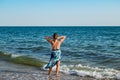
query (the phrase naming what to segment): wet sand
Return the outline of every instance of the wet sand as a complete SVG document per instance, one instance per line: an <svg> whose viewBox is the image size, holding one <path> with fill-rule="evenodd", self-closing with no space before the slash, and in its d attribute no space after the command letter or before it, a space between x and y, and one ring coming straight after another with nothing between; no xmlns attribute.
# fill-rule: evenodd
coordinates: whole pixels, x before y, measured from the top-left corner
<svg viewBox="0 0 120 80"><path fill-rule="evenodd" d="M11 71L3 70L5 71L0 71L0 80L94 80L96 79L85 77L73 76L64 74L62 73L61 72L59 77L56 77L54 73L50 76L47 75L47 71Z"/></svg>
<svg viewBox="0 0 120 80"><path fill-rule="evenodd" d="M85 77L79 76L66 74L62 72L61 71L58 77L56 77L55 72L54 70L50 76L47 74L47 70L44 70L40 68L31 67L29 66L25 66L17 64L15 64L3 61L0 61L0 80L115 80L113 79L96 79L92 77L88 76L83 76Z"/></svg>
<svg viewBox="0 0 120 80"><path fill-rule="evenodd" d="M47 70L44 70L40 68L31 67L29 66L25 66L17 64L15 64L3 61L0 61L0 80L96 80L93 78L87 77L83 77L72 75L67 74L60 72L59 76L57 77L56 77L55 72L54 70L50 76L47 74Z"/></svg>

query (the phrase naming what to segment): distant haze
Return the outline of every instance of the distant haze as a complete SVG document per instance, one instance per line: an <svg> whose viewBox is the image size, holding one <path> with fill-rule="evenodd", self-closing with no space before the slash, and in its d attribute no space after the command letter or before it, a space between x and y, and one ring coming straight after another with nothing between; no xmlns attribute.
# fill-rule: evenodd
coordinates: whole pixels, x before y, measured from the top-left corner
<svg viewBox="0 0 120 80"><path fill-rule="evenodd" d="M119 26L120 24L120 0L0 0L0 26L10 26L15 25L22 26L20 25L37 26L64 26L62 25L67 26L103 26L101 25L108 26Z"/></svg>

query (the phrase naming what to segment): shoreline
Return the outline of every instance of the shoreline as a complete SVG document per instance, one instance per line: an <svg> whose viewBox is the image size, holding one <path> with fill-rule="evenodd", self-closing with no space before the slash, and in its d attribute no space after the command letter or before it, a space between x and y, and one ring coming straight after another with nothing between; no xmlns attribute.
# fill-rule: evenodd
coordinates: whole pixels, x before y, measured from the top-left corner
<svg viewBox="0 0 120 80"><path fill-rule="evenodd" d="M73 75L66 74L62 72L60 72L60 76L58 77L56 77L55 72L54 70L50 76L47 74L47 70L43 70L40 68L38 68L30 66L23 65L11 63L9 63L5 61L0 61L0 67L1 65L0 70L0 80L81 80L79 79L85 80L89 80L87 79L92 80L94 80L94 78L88 77L84 77Z"/></svg>
<svg viewBox="0 0 120 80"><path fill-rule="evenodd" d="M17 64L11 63L4 61L0 61L0 67L1 65L0 70L0 80L117 80L115 79L97 79L93 77L87 76L82 76L72 75L61 72L60 71L59 77L56 77L55 72L54 70L50 76L47 74L47 70L44 70L40 68L36 67L29 66Z"/></svg>
<svg viewBox="0 0 120 80"><path fill-rule="evenodd" d="M93 78L87 77L83 77L77 76L69 75L62 73L61 72L59 77L56 77L54 72L49 76L48 74L47 76L47 71L40 71L42 70L38 71L12 71L2 70L4 71L0 71L0 80L9 80L7 79L12 80L81 80L79 79L84 80L96 80Z"/></svg>

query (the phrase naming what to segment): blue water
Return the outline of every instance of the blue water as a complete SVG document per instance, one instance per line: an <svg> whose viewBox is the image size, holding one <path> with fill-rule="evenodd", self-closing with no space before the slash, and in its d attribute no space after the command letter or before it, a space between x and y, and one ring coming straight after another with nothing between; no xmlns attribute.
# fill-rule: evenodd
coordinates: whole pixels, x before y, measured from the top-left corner
<svg viewBox="0 0 120 80"><path fill-rule="evenodd" d="M25 55L29 56L42 60L46 62L49 60L50 56L50 44L45 40L45 36L53 36L51 35L55 32L57 32L60 36L63 35L67 36L66 40L65 40L61 46L62 54L62 63L60 64L65 65L63 64L72 65L81 64L86 66L97 67L102 67L115 69L120 70L120 27L105 27L101 26L97 27L68 27L70 26L64 27L38 27L32 26L34 27L0 27L0 50L5 52L8 53L14 54Z"/></svg>

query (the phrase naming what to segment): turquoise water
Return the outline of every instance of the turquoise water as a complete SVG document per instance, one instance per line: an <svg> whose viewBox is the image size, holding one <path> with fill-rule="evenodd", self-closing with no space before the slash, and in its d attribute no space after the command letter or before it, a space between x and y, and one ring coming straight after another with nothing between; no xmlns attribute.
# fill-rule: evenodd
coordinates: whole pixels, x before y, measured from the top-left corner
<svg viewBox="0 0 120 80"><path fill-rule="evenodd" d="M106 27L102 26L96 27L68 27L70 26L64 27L37 27L33 26L29 27L0 27L0 50L6 53L8 53L16 55L27 55L27 56L42 60L43 61L47 62L49 60L50 56L50 44L45 40L45 36L53 36L51 35L55 32L57 32L60 36L63 35L67 36L66 40L65 40L61 46L62 56L62 61L61 65L75 65L73 66L79 65L93 67L101 68L110 69L120 70L120 27Z"/></svg>

